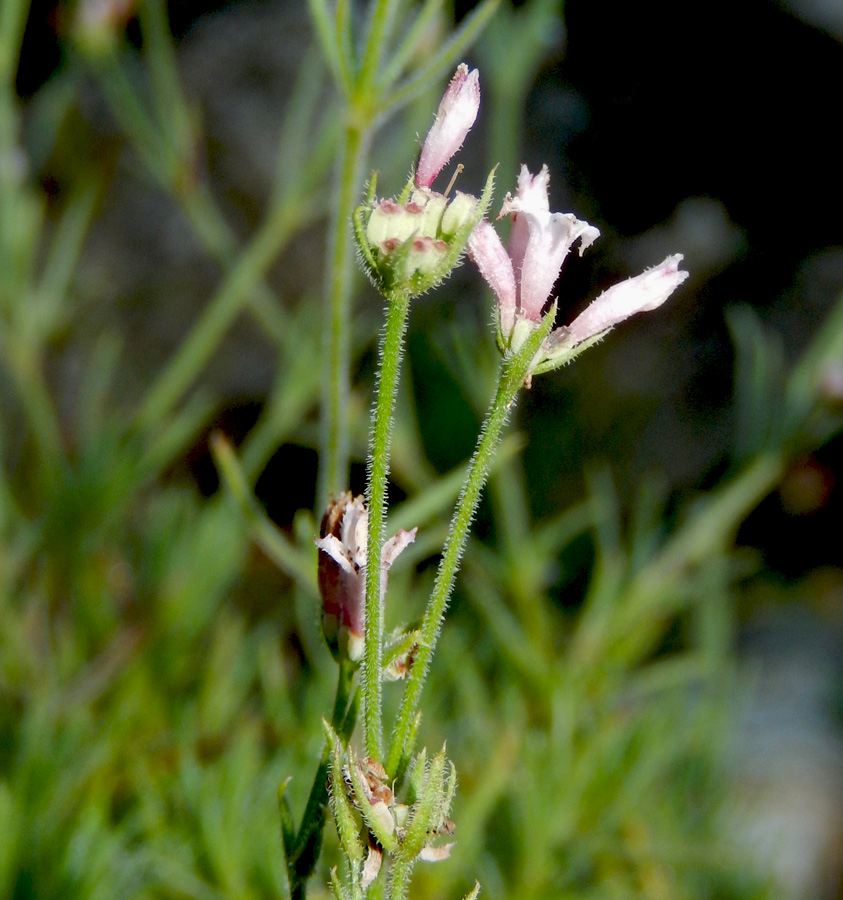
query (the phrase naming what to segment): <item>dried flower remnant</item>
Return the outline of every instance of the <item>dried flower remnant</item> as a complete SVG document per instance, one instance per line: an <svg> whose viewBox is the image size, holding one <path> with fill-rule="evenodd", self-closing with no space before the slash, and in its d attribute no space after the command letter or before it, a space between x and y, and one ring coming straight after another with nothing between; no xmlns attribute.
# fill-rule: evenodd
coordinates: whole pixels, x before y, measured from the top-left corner
<svg viewBox="0 0 843 900"><path fill-rule="evenodd" d="M444 748L431 759L424 748L411 760L406 777L403 801L394 794L394 785L383 765L373 758L356 759L351 748L344 750L334 732L324 723L333 758L329 783L333 809L343 818L344 833L349 840L353 831L353 851L359 865L354 867L355 877L362 888L367 888L378 875L385 855L409 861L437 862L448 858L455 843L437 843L440 836L453 836L456 827L449 815L456 787L456 770L446 757ZM358 837L361 830L349 821L347 813L352 809L361 818L365 833L361 842Z"/></svg>
<svg viewBox="0 0 843 900"><path fill-rule="evenodd" d="M548 196L549 174L546 166L535 176L523 165L518 181L516 197L507 194L498 218L509 215L513 218L508 249L504 247L493 226L485 220L478 224L468 241L469 255L497 297L499 343L504 353L515 353L540 322L543 312L552 300L551 293L568 253L578 240L580 254L599 237L598 229L568 213L550 213ZM546 371L568 362L590 343L633 314L654 309L663 303L689 274L677 268L683 256L675 254L658 265L605 291L569 326L555 329L548 337L535 362L534 372Z"/></svg>
<svg viewBox="0 0 843 900"><path fill-rule="evenodd" d="M323 602L322 621L324 634L335 658L345 656L352 661L359 661L363 653L365 633L365 598L368 527L368 514L363 497L346 492L338 500L330 502L322 519L319 537L314 539L320 551L318 563L318 583ZM383 545L380 592L385 594L388 572L395 560L406 547L414 541L417 529L401 530Z"/></svg>

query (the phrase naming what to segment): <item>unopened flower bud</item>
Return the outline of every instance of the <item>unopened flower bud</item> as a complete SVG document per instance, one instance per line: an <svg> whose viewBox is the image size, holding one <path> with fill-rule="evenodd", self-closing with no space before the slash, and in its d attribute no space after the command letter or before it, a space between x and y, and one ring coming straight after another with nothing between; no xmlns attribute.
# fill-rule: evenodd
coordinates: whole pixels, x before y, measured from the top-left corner
<svg viewBox="0 0 843 900"><path fill-rule="evenodd" d="M417 205L401 205L390 199L383 199L374 206L366 226L366 236L371 246L384 248L389 245L396 247L420 232L424 223L424 208Z"/></svg>
<svg viewBox="0 0 843 900"><path fill-rule="evenodd" d="M460 64L439 105L434 123L424 141L416 173L416 184L421 187L429 187L441 170L459 149L477 117L480 101L479 74L477 70L470 71L465 64Z"/></svg>
<svg viewBox="0 0 843 900"><path fill-rule="evenodd" d="M414 238L407 257L407 265L408 271L424 276L434 275L440 267L447 253L447 246L445 242L428 236Z"/></svg>
<svg viewBox="0 0 843 900"><path fill-rule="evenodd" d="M443 235L451 236L464 226L474 219L477 213L478 201L475 196L458 191L453 199L444 211L441 219L440 230Z"/></svg>
<svg viewBox="0 0 843 900"><path fill-rule="evenodd" d="M451 202L443 195L425 188L411 190L409 200L401 204L393 199L385 199L359 207L355 214L355 231L362 253L362 259L373 280L385 293L400 287L415 297L442 281L457 264L473 226L481 217L488 204L493 178L490 174L482 199L458 191Z"/></svg>
<svg viewBox="0 0 843 900"><path fill-rule="evenodd" d="M411 202L417 204L421 211L421 222L419 235L434 238L439 235L444 212L447 206L447 198L435 192L418 190L413 192Z"/></svg>

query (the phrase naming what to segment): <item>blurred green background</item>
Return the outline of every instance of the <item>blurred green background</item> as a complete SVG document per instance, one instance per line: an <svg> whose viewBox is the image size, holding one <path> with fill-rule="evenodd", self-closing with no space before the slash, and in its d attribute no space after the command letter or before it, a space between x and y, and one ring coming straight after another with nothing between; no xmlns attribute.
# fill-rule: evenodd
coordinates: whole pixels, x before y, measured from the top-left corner
<svg viewBox="0 0 843 900"><path fill-rule="evenodd" d="M499 8L466 60L481 69L482 112L462 154L461 188L479 190L490 167L500 162L495 210L522 162L551 167L551 205L597 224L604 236L583 258L571 257L558 283L562 322L606 286L680 251L692 276L665 308L626 324L568 369L538 378L520 404L479 517L423 704L422 744L447 747L460 776L451 860L418 867L411 897L460 897L479 879L488 898L782 898L828 900L843 897L843 561L840 550L843 345L840 144L834 107L843 70L843 30L837 5L746 0L683 8L670 3L530 2ZM293 810L300 815L323 743L319 717L329 712L337 672L320 634L315 572L327 224L344 109L319 50L305 3L0 0L0 896L14 899L286 897L276 791L286 777ZM388 625L420 615L464 466L496 379L490 296L466 262L444 289L413 306L394 442L391 527L421 527L391 578ZM361 492L382 301L355 275L349 416L352 488ZM448 72L373 132L367 165L386 194L402 188ZM424 22L406 67L418 69L471 10L433 3L400 6L395 35ZM239 474L260 503L220 486L209 438L218 431L238 448ZM311 896L321 897L337 852L331 826Z"/></svg>

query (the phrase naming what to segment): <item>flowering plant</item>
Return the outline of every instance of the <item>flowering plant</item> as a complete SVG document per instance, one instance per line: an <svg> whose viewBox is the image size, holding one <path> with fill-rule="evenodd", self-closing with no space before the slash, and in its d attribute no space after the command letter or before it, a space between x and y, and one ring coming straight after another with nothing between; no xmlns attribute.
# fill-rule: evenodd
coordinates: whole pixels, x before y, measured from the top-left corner
<svg viewBox="0 0 843 900"><path fill-rule="evenodd" d="M318 542L325 633L340 663L362 661L360 688L366 756L362 763L330 726L326 732L332 758L331 803L347 865L344 878L335 875L333 886L338 898L363 893L377 880L387 855L391 898L403 898L415 861L447 858L453 845L435 846L431 840L445 828L455 788L454 767L441 752L428 763L427 750L415 751L419 697L430 666L468 533L502 431L520 389L534 374L563 364L632 313L657 308L688 275L677 268L682 256L669 257L661 266L607 290L567 328L554 328L553 287L571 247L579 240L581 252L600 235L596 228L570 214L550 213L548 195L549 173L545 166L536 177L522 166L515 197L507 193L500 215L513 217L508 251L484 216L491 200L494 172L489 174L481 198L460 193L451 201L430 186L462 144L476 118L480 101L479 74L460 64L441 101L435 120L424 142L416 172L397 199L374 200L376 180L372 178L366 202L355 212L355 232L364 268L387 300L387 324L381 345L378 390L371 440L367 505L347 494L329 505ZM384 516L392 415L410 299L443 281L466 249L497 297L498 344L505 357L500 379L454 514L436 582L420 626L392 638L404 651L386 661L383 629L387 571L399 552L415 538L415 529L384 541ZM398 672L406 683L388 749L383 746L382 682ZM399 802L395 789L406 786L406 797ZM365 577L366 570L380 573L378 578Z"/></svg>
<svg viewBox="0 0 843 900"><path fill-rule="evenodd" d="M573 415L557 416L555 398L579 393L576 376L532 397L518 432L501 437L531 378L582 351L631 313L655 308L684 277L678 255L600 295L580 316L556 317L556 282L565 257L595 238L596 229L552 203L545 169L517 172L528 103L562 8L557 2L480 0L453 30L441 0L322 0L221 9L175 37L161 0L86 0L57 6L43 57L44 5L4 0L0 12L0 466L0 896L44 900L191 898L394 900L477 896L476 877L494 898L765 898L782 893L767 872L755 879L752 849L727 805L746 798L723 773L723 736L732 766L743 742L729 733L741 664L734 654L735 599L788 598L788 628L803 596L831 598L828 570L792 584L733 548L740 523L777 486L801 513L834 498L831 455L814 453L843 430L843 301L797 360L750 309L731 309L737 392L734 445L662 410L635 454L658 466L645 442L689 432L694 442L723 451L725 479L688 503L647 483L636 498L627 465L617 493ZM505 188L492 206L491 186L462 195L447 184L461 142L473 151L479 119L483 150ZM672 234L690 234L651 259L693 247L695 280L728 264L714 227L690 232L683 201ZM829 248L807 258L784 296L817 311ZM449 286L459 306L411 299L438 284L468 251L475 258ZM608 456L639 436L632 414L616 428L610 402L590 403L621 440L601 447ZM755 738L743 763L765 795L793 796L758 763ZM381 193L361 190L373 151L384 154ZM355 234L361 261L386 303L357 291ZM665 439L662 461L682 459L684 484L695 478L680 441ZM458 438L478 423L462 410L487 410L473 453ZM457 64L472 46L483 71L483 119L478 118L481 75ZM366 453L366 422L371 422L366 493L357 482ZM422 93L458 68L445 96ZM408 317L415 326L406 369L402 342ZM313 244L314 226L327 213L322 254ZM416 129L426 138L408 184ZM306 49L299 18L306 7L312 24ZM482 493L482 530L470 537ZM754 228L752 256L764 256ZM385 304L385 328L371 325Z"/></svg>

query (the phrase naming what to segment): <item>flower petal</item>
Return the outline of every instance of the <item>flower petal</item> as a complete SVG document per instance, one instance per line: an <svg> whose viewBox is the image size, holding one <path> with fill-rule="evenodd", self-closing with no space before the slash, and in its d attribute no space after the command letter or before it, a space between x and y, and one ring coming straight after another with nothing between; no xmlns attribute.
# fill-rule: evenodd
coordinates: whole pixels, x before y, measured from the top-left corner
<svg viewBox="0 0 843 900"><path fill-rule="evenodd" d="M509 256L493 226L486 220L482 220L474 229L467 242L469 256L497 297L502 335L509 336L515 324L516 300L516 287L513 267Z"/></svg>
<svg viewBox="0 0 843 900"><path fill-rule="evenodd" d="M684 256L677 254L665 259L660 265L646 270L641 274L611 287L594 300L569 326L565 341L573 346L608 330L635 313L652 310L663 304L677 287L688 277L688 273L677 268Z"/></svg>
<svg viewBox="0 0 843 900"><path fill-rule="evenodd" d="M580 238L580 255L599 235L599 230L569 213L550 213L548 196L549 174L546 166L534 177L525 166L521 167L516 198L507 195L500 215L513 215L513 222L509 245L509 252L518 285L518 307L525 317L534 322L540 321L542 309L549 299L565 259L574 243Z"/></svg>

